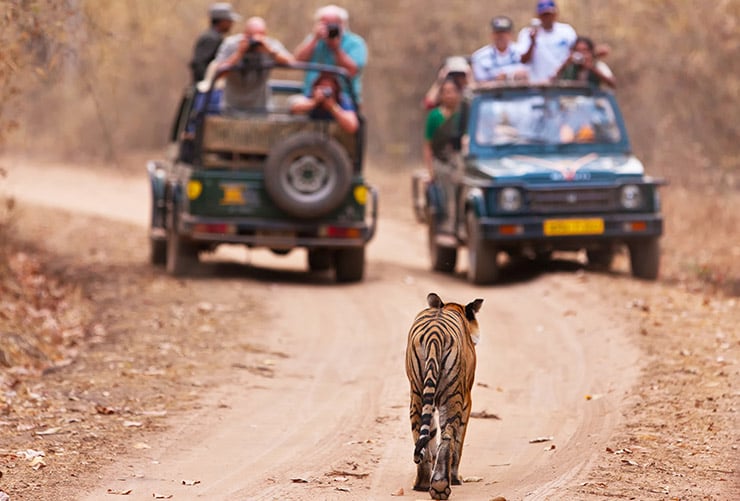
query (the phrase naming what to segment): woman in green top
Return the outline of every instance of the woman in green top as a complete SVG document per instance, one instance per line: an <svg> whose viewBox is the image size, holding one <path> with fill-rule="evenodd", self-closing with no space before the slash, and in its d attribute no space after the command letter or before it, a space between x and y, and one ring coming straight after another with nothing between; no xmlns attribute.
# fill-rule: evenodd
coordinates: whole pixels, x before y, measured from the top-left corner
<svg viewBox="0 0 740 501"><path fill-rule="evenodd" d="M453 78L447 78L442 84L439 95L440 101L440 105L429 111L426 121L424 138L423 157L426 166L432 179L434 179L435 175L433 167L433 159L436 153L435 140L440 139L436 137L441 131L442 125L459 115L461 99L461 89Z"/></svg>
<svg viewBox="0 0 740 501"><path fill-rule="evenodd" d="M608 66L604 62L597 59L595 55L595 47L593 42L590 38L583 36L579 36L574 43L569 57L559 69L555 76L555 79L566 80L572 80L586 82L595 87L599 87L605 85L611 88L616 88L616 82L613 74Z"/></svg>

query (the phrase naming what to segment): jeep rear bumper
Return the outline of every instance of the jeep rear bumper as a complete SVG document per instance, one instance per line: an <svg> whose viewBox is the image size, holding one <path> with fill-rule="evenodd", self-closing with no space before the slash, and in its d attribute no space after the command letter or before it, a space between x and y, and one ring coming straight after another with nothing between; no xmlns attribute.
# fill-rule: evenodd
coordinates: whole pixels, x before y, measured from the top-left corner
<svg viewBox="0 0 740 501"><path fill-rule="evenodd" d="M242 244L254 247L263 247L275 249L288 249L300 247L311 248L335 248L362 247L373 238L377 227L378 195L375 187L368 187L372 198L369 217L365 221L315 220L308 221L286 220L277 221L273 219L248 217L234 218L219 218L198 216L182 212L178 218L177 233L182 237L196 243L225 244ZM152 239L166 239L166 231L162 229L152 229Z"/></svg>

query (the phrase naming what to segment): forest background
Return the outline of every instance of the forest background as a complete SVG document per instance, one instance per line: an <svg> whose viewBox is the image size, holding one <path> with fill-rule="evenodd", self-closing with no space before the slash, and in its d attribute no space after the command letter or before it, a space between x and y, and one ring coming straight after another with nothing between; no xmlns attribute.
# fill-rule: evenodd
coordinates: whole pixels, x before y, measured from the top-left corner
<svg viewBox="0 0 740 501"><path fill-rule="evenodd" d="M0 127L4 151L51 155L58 161L101 161L119 167L130 152L163 150L180 93L189 80L188 63L196 36L207 27L207 0L0 0L2 20L0 63ZM578 32L613 48L607 60L619 80L617 92L632 137L633 149L644 162L648 172L684 186L738 189L740 122L740 0L715 0L711 6L699 0L558 0L561 21L572 24ZM419 164L424 112L419 105L443 58L450 55L469 54L489 41L489 19L503 13L514 19L516 32L534 16L535 0L501 0L495 3L465 0L337 1L349 10L351 29L365 38L369 48L369 61L364 77L364 109L368 122L368 155L377 166L409 171ZM231 3L242 16L261 15L267 20L271 33L292 50L311 29L314 10L324 2L251 1L235 0Z"/></svg>

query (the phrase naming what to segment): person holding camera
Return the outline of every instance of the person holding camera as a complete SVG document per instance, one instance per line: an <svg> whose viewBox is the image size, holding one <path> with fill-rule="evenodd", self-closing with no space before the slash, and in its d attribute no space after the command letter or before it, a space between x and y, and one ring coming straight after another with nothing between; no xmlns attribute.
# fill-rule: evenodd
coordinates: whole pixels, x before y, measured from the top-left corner
<svg viewBox="0 0 740 501"><path fill-rule="evenodd" d="M267 25L263 18L254 16L247 19L243 32L229 37L224 40L215 59L216 71L228 70L225 76L225 83L221 107L223 112L246 111L266 108L269 98L267 82L269 77L269 69L273 63L288 64L294 63L294 58L281 42L267 35ZM254 69L247 68L239 69L239 65L248 61L254 62Z"/></svg>
<svg viewBox="0 0 740 501"><path fill-rule="evenodd" d="M576 32L571 25L557 21L558 10L554 0L539 0L536 7L537 17L533 19L531 25L520 30L518 37L517 46L521 54L521 61L528 66L530 82L537 83L549 82L569 55L570 50L577 36Z"/></svg>
<svg viewBox="0 0 740 501"><path fill-rule="evenodd" d="M516 80L520 81L527 80L528 76L527 68L521 62L521 56L517 48L512 42L513 21L508 17L504 16L496 16L491 21L491 43L475 51L471 58L473 74L476 82L481 82L501 80Z"/></svg>
<svg viewBox="0 0 740 501"><path fill-rule="evenodd" d="M313 31L298 46L294 52L295 58L299 61L318 63L339 66L346 70L351 78L352 89L344 89L347 93L351 90L359 104L362 98L362 86L361 77L368 58L367 45L362 37L350 31L349 26L349 14L345 9L335 5L328 5L318 9L314 15L315 23ZM317 72L307 72L304 83L304 89L308 92L317 76Z"/></svg>
<svg viewBox="0 0 740 501"><path fill-rule="evenodd" d="M596 87L605 85L613 89L616 87L616 82L613 74L611 70L603 61L597 60L594 43L590 38L583 36L578 36L572 47L571 54L559 69L555 75L555 79L587 82Z"/></svg>
<svg viewBox="0 0 740 501"><path fill-rule="evenodd" d="M324 72L316 78L308 95L301 96L291 102L290 111L297 114L306 113L311 119L328 120L335 120L341 128L350 133L356 132L359 127L359 119L351 99L343 92L336 76L332 73Z"/></svg>

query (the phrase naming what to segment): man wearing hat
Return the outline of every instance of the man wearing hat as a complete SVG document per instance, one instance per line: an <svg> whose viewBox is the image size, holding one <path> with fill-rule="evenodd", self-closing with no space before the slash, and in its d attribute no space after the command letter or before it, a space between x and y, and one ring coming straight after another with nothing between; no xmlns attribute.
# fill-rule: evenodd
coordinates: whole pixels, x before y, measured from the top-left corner
<svg viewBox="0 0 740 501"><path fill-rule="evenodd" d="M533 19L532 26L523 28L519 32L517 45L522 54L521 61L528 65L530 80L537 83L546 82L553 78L560 67L569 56L571 48L577 38L576 31L569 24L557 22L558 9L554 0L538 0L536 10L537 18Z"/></svg>
<svg viewBox="0 0 740 501"><path fill-rule="evenodd" d="M513 21L505 16L495 16L491 22L491 37L492 43L485 46L474 52L471 59L473 74L476 82L481 82L510 79L523 80L527 79L527 69L521 62L521 56L516 47L512 42Z"/></svg>
<svg viewBox="0 0 740 501"><path fill-rule="evenodd" d="M231 4L220 2L211 5L209 9L210 24L210 28L199 36L195 44L193 52L193 57L190 63L190 67L192 72L193 83L197 83L204 78L208 65L215 57L223 39L230 31L235 21L239 21L241 17L233 11Z"/></svg>

